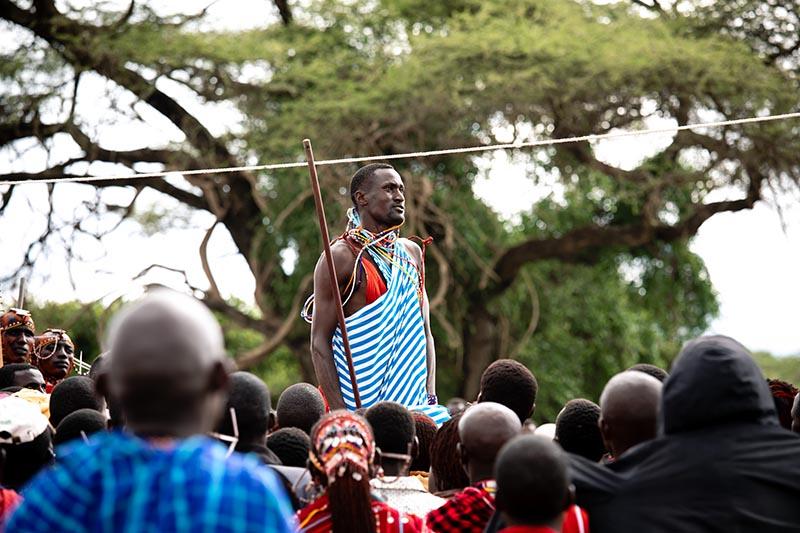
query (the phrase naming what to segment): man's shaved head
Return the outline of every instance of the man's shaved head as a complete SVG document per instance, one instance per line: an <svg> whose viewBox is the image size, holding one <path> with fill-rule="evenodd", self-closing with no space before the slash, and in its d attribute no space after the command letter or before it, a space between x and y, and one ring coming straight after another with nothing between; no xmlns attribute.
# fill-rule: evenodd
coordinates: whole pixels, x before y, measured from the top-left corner
<svg viewBox="0 0 800 533"><path fill-rule="evenodd" d="M630 448L640 443L655 438L657 429L657 419L661 397L662 383L657 379L643 372L629 370L613 376L606 385L600 397L601 415L599 425L607 448L614 457L618 457Z"/></svg>
<svg viewBox="0 0 800 533"><path fill-rule="evenodd" d="M127 424L136 434L182 437L211 430L215 425L224 404L223 392L227 384L223 338L221 329L209 310L194 298L172 291L163 290L152 293L137 303L129 305L118 314L110 328L109 343L111 354L108 385L113 396L119 399Z"/></svg>
<svg viewBox="0 0 800 533"><path fill-rule="evenodd" d="M520 434L521 426L519 418L512 410L505 406L494 402L482 402L467 409L462 416L458 426L462 461L468 473L471 483L492 477L492 471L497 454L504 444L514 437Z"/></svg>

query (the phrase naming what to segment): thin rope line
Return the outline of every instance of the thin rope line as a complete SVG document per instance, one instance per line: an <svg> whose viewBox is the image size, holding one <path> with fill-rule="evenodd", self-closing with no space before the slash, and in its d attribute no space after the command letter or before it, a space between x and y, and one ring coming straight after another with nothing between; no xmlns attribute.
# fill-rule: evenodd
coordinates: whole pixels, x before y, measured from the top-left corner
<svg viewBox="0 0 800 533"><path fill-rule="evenodd" d="M580 142L622 138L683 131L704 128L712 128L744 124L767 122L800 118L800 112L703 123L698 123L649 129L584 135L572 137L532 141L507 143L394 154L321 160L316 161L316 166L326 166L342 164L414 158L420 158L444 155L536 147L541 147ZM123 181L150 178L162 178L171 175L189 176L193 175L218 174L246 171L271 170L307 167L306 161L201 169L181 171L175 170L125 175L97 176L64 176L59 178L10 180L0 181L0 185L15 185L35 183L49 184L54 183L88 183L98 181Z"/></svg>

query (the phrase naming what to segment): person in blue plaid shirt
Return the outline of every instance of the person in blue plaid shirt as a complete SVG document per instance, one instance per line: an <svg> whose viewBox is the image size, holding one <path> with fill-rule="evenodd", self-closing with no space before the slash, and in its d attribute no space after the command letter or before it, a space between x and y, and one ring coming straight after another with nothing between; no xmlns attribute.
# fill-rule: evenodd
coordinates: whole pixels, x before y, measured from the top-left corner
<svg viewBox="0 0 800 533"><path fill-rule="evenodd" d="M23 491L23 501L7 522L7 531L55 531L160 532L164 531L285 532L294 531L291 506L275 475L253 457L228 453L224 446L202 434L212 430L224 407L227 379L222 333L211 312L194 299L162 290L125 309L111 327L111 356L108 374L101 377L97 385L119 401L126 423L126 430L92 435L88 442L72 443L57 450L57 465L40 473Z"/></svg>

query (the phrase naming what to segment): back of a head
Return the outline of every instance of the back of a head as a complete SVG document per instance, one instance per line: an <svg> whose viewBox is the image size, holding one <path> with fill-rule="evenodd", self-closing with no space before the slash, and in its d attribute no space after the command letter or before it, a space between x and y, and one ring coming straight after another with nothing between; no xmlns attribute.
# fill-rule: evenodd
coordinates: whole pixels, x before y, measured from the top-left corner
<svg viewBox="0 0 800 533"><path fill-rule="evenodd" d="M111 396L117 398L128 428L138 435L185 436L209 431L216 426L223 409L225 399L224 392L228 379L224 364L226 359L221 328L209 310L194 298L173 291L159 290L151 293L141 300L124 308L115 318L109 333L109 343L111 353L108 385Z"/></svg>
<svg viewBox="0 0 800 533"><path fill-rule="evenodd" d="M371 406L365 413L365 417L372 428L376 444L383 454L387 453L394 454L409 454L415 435L415 426L413 418L408 409L399 403L384 401Z"/></svg>
<svg viewBox="0 0 800 533"><path fill-rule="evenodd" d="M414 419L415 427L415 434L418 439L418 451L417 455L412 462L410 468L411 472L416 471L428 472L430 469L430 448L437 432L437 427L435 421L424 413L415 410L412 414Z"/></svg>
<svg viewBox="0 0 800 533"><path fill-rule="evenodd" d="M792 424L792 416L791 412L793 403L795 397L800 391L790 383L777 379L768 379L769 388L774 402L780 425L786 429L791 430Z"/></svg>
<svg viewBox="0 0 800 533"><path fill-rule="evenodd" d="M472 406L465 411L458 424L459 436L462 450L468 454L469 462L476 462L489 467L493 465L502 446L520 433L522 426L516 414L504 405L487 401Z"/></svg>
<svg viewBox="0 0 800 533"><path fill-rule="evenodd" d="M469 479L466 474L461 463L458 452L459 437L458 424L464 412L455 414L450 420L443 423L438 430L435 436L430 449L432 476L435 482L436 491L440 492L466 488L469 484Z"/></svg>
<svg viewBox="0 0 800 533"><path fill-rule="evenodd" d="M17 372L34 369L37 369L34 366L26 363L14 363L12 364L6 364L0 368L0 390L14 386L14 377Z"/></svg>
<svg viewBox="0 0 800 533"><path fill-rule="evenodd" d="M529 369L517 361L509 359L501 359L492 363L484 372L481 378L479 402L494 402L504 405L516 413L522 423L533 414L538 388L538 384L534 376Z"/></svg>
<svg viewBox="0 0 800 533"><path fill-rule="evenodd" d="M310 446L310 439L308 435L298 428L282 428L270 434L267 438L266 445L281 461L281 465L295 467L306 468Z"/></svg>
<svg viewBox="0 0 800 533"><path fill-rule="evenodd" d="M746 348L733 339L723 336L707 336L695 339L686 344L673 365L670 376L664 384L661 413L665 434L672 434L733 423L754 423L766 425L778 424L773 400L766 381L757 365Z"/></svg>
<svg viewBox="0 0 800 533"><path fill-rule="evenodd" d="M612 377L604 388L600 398L601 417L600 422L601 433L609 449L616 457L636 445L657 437L658 414L661 398L662 383L646 373L634 371L626 371Z"/></svg>
<svg viewBox="0 0 800 533"><path fill-rule="evenodd" d="M100 411L104 409L104 402L95 391L94 382L86 376L71 376L62 381L54 388L50 397L50 423L56 428L66 416L80 409L89 409Z"/></svg>
<svg viewBox="0 0 800 533"><path fill-rule="evenodd" d="M242 443L249 443L257 441L263 446L269 427L269 415L271 407L271 402L267 385L259 378L250 372L238 371L229 375L228 397L226 406L217 428L217 432L226 435L235 435L230 410L233 409L235 413L239 439Z"/></svg>
<svg viewBox="0 0 800 533"><path fill-rule="evenodd" d="M596 404L586 399L573 399L568 402L559 414L556 420L556 426L555 439L565 451L579 455L595 462L600 460L606 452L598 424L601 412L600 407Z"/></svg>
<svg viewBox="0 0 800 533"><path fill-rule="evenodd" d="M104 415L97 411L92 409L79 409L65 417L57 427L53 440L54 445L60 445L79 438L87 437L92 434L107 429L107 421Z"/></svg>
<svg viewBox="0 0 800 533"><path fill-rule="evenodd" d="M499 452L495 469L495 478L497 486L496 501L497 509L504 514L508 523L517 525L542 526L554 524L570 503L570 484L567 472L568 463L566 455L550 438L534 435L520 435L508 442Z"/></svg>
<svg viewBox="0 0 800 533"><path fill-rule="evenodd" d="M316 481L326 488L333 533L373 533L375 529L375 521L372 510L372 499L369 481L374 469L375 443L369 423L362 416L343 410L337 410L323 416L311 430L311 452L309 456L309 468Z"/></svg>
<svg viewBox="0 0 800 533"><path fill-rule="evenodd" d="M306 383L297 383L286 388L279 397L276 410L277 422L279 428L297 427L308 434L313 426L325 413L325 404L320 392L313 385Z"/></svg>
<svg viewBox="0 0 800 533"><path fill-rule="evenodd" d="M654 378L663 383L670 375L663 369L657 366L651 364L645 363L639 363L634 365L627 369L629 371L636 371L644 373L649 375Z"/></svg>

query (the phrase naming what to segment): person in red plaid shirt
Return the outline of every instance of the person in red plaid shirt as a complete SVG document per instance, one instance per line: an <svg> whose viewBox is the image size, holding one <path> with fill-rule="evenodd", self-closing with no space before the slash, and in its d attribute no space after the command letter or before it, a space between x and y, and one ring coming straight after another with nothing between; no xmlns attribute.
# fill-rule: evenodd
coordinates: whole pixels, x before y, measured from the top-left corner
<svg viewBox="0 0 800 533"><path fill-rule="evenodd" d="M521 425L519 418L512 410L498 403L484 402L468 408L464 413L458 425L460 441L459 449L463 465L468 474L471 485L455 495L442 506L429 512L426 518L426 524L431 531L439 533L459 532L464 533L481 533L495 511L495 484L493 471L495 460L500 449L508 441L520 433Z"/></svg>

